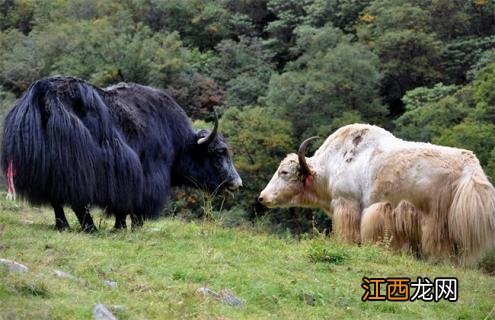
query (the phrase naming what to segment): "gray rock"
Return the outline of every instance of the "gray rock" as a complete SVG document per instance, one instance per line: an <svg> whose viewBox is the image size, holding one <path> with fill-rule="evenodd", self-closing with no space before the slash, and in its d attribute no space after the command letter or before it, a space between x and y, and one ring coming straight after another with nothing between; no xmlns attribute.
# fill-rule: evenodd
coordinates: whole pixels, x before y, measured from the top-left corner
<svg viewBox="0 0 495 320"><path fill-rule="evenodd" d="M117 287L117 283L116 281L108 280L104 280L104 284L108 287L112 289L118 288Z"/></svg>
<svg viewBox="0 0 495 320"><path fill-rule="evenodd" d="M5 266L10 270L8 271L12 271L24 273L29 271L28 267L24 265L17 262L5 259L1 259L0 257L0 265L4 265Z"/></svg>
<svg viewBox="0 0 495 320"><path fill-rule="evenodd" d="M244 301L237 297L232 293L226 290L222 290L220 293L220 299L223 304L236 307L240 307L244 305Z"/></svg>
<svg viewBox="0 0 495 320"><path fill-rule="evenodd" d="M312 306L316 305L316 298L313 294L307 293L303 293L301 296L302 300L304 300L306 304Z"/></svg>
<svg viewBox="0 0 495 320"><path fill-rule="evenodd" d="M206 297L220 298L220 295L212 290L206 287L201 287L196 290L196 293L200 294Z"/></svg>
<svg viewBox="0 0 495 320"><path fill-rule="evenodd" d="M78 280L78 278L74 276L73 275L61 270L54 270L54 273L57 277L62 278L74 280Z"/></svg>
<svg viewBox="0 0 495 320"><path fill-rule="evenodd" d="M110 306L110 308L112 311L119 313L117 312L122 312L126 310L126 307L123 305L114 305Z"/></svg>
<svg viewBox="0 0 495 320"><path fill-rule="evenodd" d="M244 305L244 301L237 297L232 293L227 290L222 290L218 293L206 287L201 287L196 290L196 293L203 295L205 297L210 297L220 301L222 303L226 305L237 307L240 307Z"/></svg>
<svg viewBox="0 0 495 320"><path fill-rule="evenodd" d="M117 319L112 313L105 305L101 304L97 304L93 309L93 319L96 320L117 320Z"/></svg>

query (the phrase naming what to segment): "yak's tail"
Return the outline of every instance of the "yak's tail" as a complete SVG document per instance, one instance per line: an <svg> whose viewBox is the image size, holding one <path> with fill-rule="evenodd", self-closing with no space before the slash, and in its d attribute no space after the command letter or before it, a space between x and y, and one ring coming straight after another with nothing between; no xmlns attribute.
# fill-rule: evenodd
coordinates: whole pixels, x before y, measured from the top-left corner
<svg viewBox="0 0 495 320"><path fill-rule="evenodd" d="M49 81L43 79L33 83L30 87L16 103L5 119L2 146L2 169L7 178L9 186L9 192L16 189L20 195L35 203L43 203L49 201L47 194L51 193L51 174L53 167L51 158L62 157L67 154L61 150L64 146L59 143L60 139L56 139L53 135L55 129L54 122L65 122L63 113L57 110L58 105ZM52 118L51 123L48 123L48 118ZM89 176L84 179L90 179L93 177Z"/></svg>
<svg viewBox="0 0 495 320"><path fill-rule="evenodd" d="M13 183L18 194L32 202L40 204L54 202L79 206L88 204L107 205L128 208L140 200L133 195L139 195L142 187L142 170L138 156L128 147L119 131L112 122L109 108L97 89L81 80L70 78L49 78L35 81L16 103L5 119L3 136L1 161L4 174L13 174Z"/></svg>
<svg viewBox="0 0 495 320"><path fill-rule="evenodd" d="M455 241L461 256L461 263L467 265L473 265L489 250L495 248L495 189L489 181L481 168L479 164L467 166L459 180L454 193L453 200L449 213L448 221L450 238Z"/></svg>

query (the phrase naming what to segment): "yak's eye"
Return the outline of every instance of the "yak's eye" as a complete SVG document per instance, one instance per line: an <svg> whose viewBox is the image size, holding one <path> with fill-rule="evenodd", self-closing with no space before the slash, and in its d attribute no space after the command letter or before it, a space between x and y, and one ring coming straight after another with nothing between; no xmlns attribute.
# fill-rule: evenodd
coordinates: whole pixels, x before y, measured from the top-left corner
<svg viewBox="0 0 495 320"><path fill-rule="evenodd" d="M226 148L221 148L223 149L217 149L216 151L217 155L218 155L222 156L227 155L228 152Z"/></svg>
<svg viewBox="0 0 495 320"><path fill-rule="evenodd" d="M279 174L282 176L285 176L289 174L290 173L286 170L281 170Z"/></svg>

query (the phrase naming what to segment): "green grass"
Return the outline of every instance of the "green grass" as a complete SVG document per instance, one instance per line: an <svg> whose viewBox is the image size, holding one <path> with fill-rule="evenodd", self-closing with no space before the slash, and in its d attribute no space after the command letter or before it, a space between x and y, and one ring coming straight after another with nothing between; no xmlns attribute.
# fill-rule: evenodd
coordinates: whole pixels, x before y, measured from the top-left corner
<svg viewBox="0 0 495 320"><path fill-rule="evenodd" d="M53 215L51 210L34 208L22 203L7 202L2 200L0 204L0 223L6 226L0 237L0 257L17 261L28 266L31 271L23 274L10 272L0 267L0 319L89 319L95 304L123 305L124 309L114 313L121 319L213 318L230 319L349 319L353 318L366 319L485 319L493 309L495 302L495 278L474 269L457 268L447 265L435 265L403 255L392 253L376 246L350 246L328 237L299 240L274 236L252 227L224 228L214 222L184 222L173 218L145 223L144 229L134 232L111 232L113 222L96 215L95 220L102 228L98 233L89 235L73 231L59 233L53 229ZM360 302L364 291L360 288L362 276L379 277L456 276L459 280L459 302ZM216 292L226 288L245 301L245 305L240 308L223 305L219 301L202 297L195 293L196 289L205 285ZM56 278L52 273L55 269L64 270L80 280ZM104 280L118 281L118 289L112 289L105 286ZM72 226L77 226L73 213L66 210ZM309 296L313 305L306 303ZM488 318L495 318L494 311Z"/></svg>

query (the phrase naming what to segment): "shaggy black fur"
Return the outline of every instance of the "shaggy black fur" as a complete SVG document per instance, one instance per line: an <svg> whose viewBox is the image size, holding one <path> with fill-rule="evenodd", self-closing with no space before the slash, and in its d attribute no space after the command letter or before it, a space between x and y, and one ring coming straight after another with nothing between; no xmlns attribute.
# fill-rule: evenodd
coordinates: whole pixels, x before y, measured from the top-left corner
<svg viewBox="0 0 495 320"><path fill-rule="evenodd" d="M50 204L54 208L57 229L68 228L62 205L71 205L85 231L96 230L88 210L91 205L100 206L116 217L116 228L125 228L125 215L130 214L134 224L141 225L144 218L157 218L166 201L172 186L189 185L213 191L224 188L235 189L241 185L241 180L232 164L225 139L218 133L210 144L198 144L199 139L208 135L206 130L196 132L192 129L191 122L181 107L165 92L149 87L133 84L121 84L104 89L100 89L82 80L69 77L55 77L37 80L14 105L5 120L2 147L1 162L4 174L11 163L15 172L14 185L19 194L34 204Z"/></svg>

